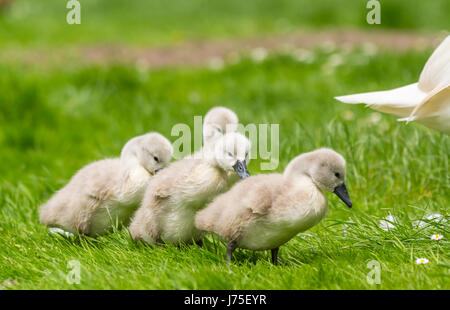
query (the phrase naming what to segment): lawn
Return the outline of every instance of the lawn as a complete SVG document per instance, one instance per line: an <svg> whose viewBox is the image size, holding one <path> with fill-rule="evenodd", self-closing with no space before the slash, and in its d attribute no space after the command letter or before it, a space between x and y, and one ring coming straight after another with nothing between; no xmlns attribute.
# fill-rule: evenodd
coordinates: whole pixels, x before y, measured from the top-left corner
<svg viewBox="0 0 450 310"><path fill-rule="evenodd" d="M337 95L392 88L415 82L432 49L394 51L374 49L370 46L340 49L328 43L314 49L294 51L280 49L264 59L252 59L251 54L230 57L222 64L205 59L200 66L165 67L150 69L146 64L65 62L77 48L121 46L127 48L181 47L186 43L244 40L305 32L349 29L435 35L449 28L450 1L396 0L382 1L381 25L366 24L367 1L293 0L216 1L186 0L82 0L82 25L66 24L66 1L56 0L37 1L15 0L13 6L0 14L0 180L0 289L450 289L449 225L450 185L449 171L450 137L413 123L400 123L393 117L359 106L344 105L333 99ZM278 267L270 264L270 253L236 250L231 269L224 262L225 244L213 236L207 236L202 249L195 246L153 248L133 241L124 227L116 227L114 233L96 239L50 235L38 219L38 208L80 168L91 161L118 156L124 143L132 137L151 131L158 131L174 142L170 129L179 122L193 127L195 115L204 115L212 106L228 106L237 113L242 124L280 124L279 165L275 172L281 172L294 156L321 147L332 147L347 159L347 184L354 208L348 209L334 194L327 194L330 212L321 223L281 247ZM81 264L80 284L70 284L66 279L74 259ZM380 284L367 282L371 261L378 261L380 269ZM442 215L441 221L425 220L426 225L416 226L415 222L434 212ZM250 174L269 173L260 169L261 158L249 164ZM394 228L386 230L379 223L389 215L395 216ZM429 239L434 232L445 236L438 242ZM417 258L428 258L428 264L416 264ZM15 53L31 52L16 58ZM47 53L45 60L38 57Z"/></svg>
<svg viewBox="0 0 450 310"><path fill-rule="evenodd" d="M246 56L221 68L177 68L153 70L122 66L77 66L43 69L2 63L0 68L0 283L11 289L449 289L450 274L448 208L450 202L449 171L450 137L413 123L406 125L387 115L376 113L362 106L349 106L334 101L333 96L352 92L390 88L414 82L431 51L395 53L383 51L369 53L363 49L348 51L317 48L307 62L282 54L276 54L258 62ZM56 190L65 184L77 170L90 161L118 155L123 144L133 136L155 130L174 140L170 135L172 126L177 123L193 124L193 115L201 115L217 104L234 109L243 124L256 123L280 124L280 164L276 171L282 171L293 156L321 147L332 147L343 155L348 161L347 185L355 207L349 209L332 194L328 194L330 211L320 224L280 248L280 266L271 266L269 252L236 251L235 260L230 269L224 263L225 245L216 238L208 237L203 248L192 246L178 248L171 246L155 248L133 242L124 228L101 238L66 238L47 234L46 228L38 222L38 207ZM81 284L69 284L66 279L71 259L81 263ZM366 264L372 260L378 261L381 269L381 284L371 284L365 279L370 270ZM428 226L419 228L412 223L429 213L441 213L447 222L428 221ZM396 218L395 228L387 231L380 228L379 221L390 214ZM260 169L260 160L253 160L248 168L252 174L269 173ZM445 235L439 243L430 239L432 232ZM430 260L428 264L418 265L414 261L422 256Z"/></svg>

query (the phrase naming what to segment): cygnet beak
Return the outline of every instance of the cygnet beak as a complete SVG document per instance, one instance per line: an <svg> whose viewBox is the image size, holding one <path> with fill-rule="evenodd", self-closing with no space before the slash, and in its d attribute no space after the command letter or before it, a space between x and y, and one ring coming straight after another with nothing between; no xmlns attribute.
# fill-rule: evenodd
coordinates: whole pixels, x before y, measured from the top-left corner
<svg viewBox="0 0 450 310"><path fill-rule="evenodd" d="M154 176L157 172L158 171L160 170L153 170L155 171L150 170L145 167L143 168L152 176Z"/></svg>
<svg viewBox="0 0 450 310"><path fill-rule="evenodd" d="M250 175L247 168L245 159L244 161L237 160L233 168L240 178L243 179L249 177Z"/></svg>
<svg viewBox="0 0 450 310"><path fill-rule="evenodd" d="M345 184L346 183L342 183L334 189L334 193L350 208L352 207L352 203L348 192Z"/></svg>

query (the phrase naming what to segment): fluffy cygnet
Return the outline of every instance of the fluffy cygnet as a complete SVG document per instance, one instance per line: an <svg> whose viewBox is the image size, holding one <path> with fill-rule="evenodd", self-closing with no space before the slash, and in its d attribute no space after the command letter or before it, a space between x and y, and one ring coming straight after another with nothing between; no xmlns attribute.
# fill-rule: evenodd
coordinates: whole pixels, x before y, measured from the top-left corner
<svg viewBox="0 0 450 310"><path fill-rule="evenodd" d="M205 146L205 155L201 158L186 158L173 163L153 178L149 184L142 203L140 207L136 212L129 228L132 237L136 240L141 240L151 244L164 242L171 243L188 243L201 241L202 234L194 227L195 213L202 208L214 197L229 188L236 174L242 178L249 176L246 165L249 161L250 147L250 142L244 135L233 132L225 135L212 144Z"/></svg>
<svg viewBox="0 0 450 310"><path fill-rule="evenodd" d="M238 123L238 118L236 114L228 108L222 107L214 107L205 115L203 127L203 136L205 145L213 142L219 138L227 133L236 131Z"/></svg>
<svg viewBox="0 0 450 310"><path fill-rule="evenodd" d="M94 162L84 167L73 176L68 184L51 197L51 199L40 208L40 221L50 227L58 227L72 233L81 233L86 235L95 236L107 233L112 227L114 223L126 224L140 203L147 185L153 175L159 170L168 165L172 156L172 145L165 137L157 133L148 133L148 134L136 137L127 142L122 150L120 158L107 159Z"/></svg>
<svg viewBox="0 0 450 310"><path fill-rule="evenodd" d="M237 130L238 122L238 118L236 114L231 110L227 108L223 107L215 107L208 111L208 112L205 116L203 124L203 140L204 146L203 148L188 156L185 158L194 158L198 159L204 156L205 145L206 146L215 142L221 137L227 133L234 132Z"/></svg>
<svg viewBox="0 0 450 310"><path fill-rule="evenodd" d="M253 176L241 181L236 184L227 192L217 197L205 208L196 214L195 222L196 228L202 231L215 233L227 242L227 264L231 259L233 251L237 248L256 250L272 249L272 262L276 265L278 248L300 232L307 230L318 223L325 215L327 211L327 199L323 191L335 192L350 208L352 204L345 185L345 160L341 155L330 149L324 148L300 155L292 160L286 168L283 174L269 174Z"/></svg>

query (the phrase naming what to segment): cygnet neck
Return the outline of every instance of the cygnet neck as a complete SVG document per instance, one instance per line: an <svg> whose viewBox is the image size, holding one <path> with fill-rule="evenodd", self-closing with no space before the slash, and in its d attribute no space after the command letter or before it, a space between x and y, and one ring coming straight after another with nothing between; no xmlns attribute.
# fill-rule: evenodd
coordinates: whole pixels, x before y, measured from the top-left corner
<svg viewBox="0 0 450 310"><path fill-rule="evenodd" d="M215 143L209 143L205 145L202 151L202 160L203 160L210 164L214 166L220 167L220 166L216 157L215 147Z"/></svg>
<svg viewBox="0 0 450 310"><path fill-rule="evenodd" d="M301 155L291 161L285 169L283 176L285 179L294 184L298 184L302 183L307 182L314 184L315 186L319 188L312 178L309 172L310 165L308 165L308 157L304 155Z"/></svg>
<svg viewBox="0 0 450 310"><path fill-rule="evenodd" d="M132 175L145 174L153 175L153 174L142 166L137 157L132 154L128 152L124 152L121 156L120 158L121 168L124 173L128 175Z"/></svg>

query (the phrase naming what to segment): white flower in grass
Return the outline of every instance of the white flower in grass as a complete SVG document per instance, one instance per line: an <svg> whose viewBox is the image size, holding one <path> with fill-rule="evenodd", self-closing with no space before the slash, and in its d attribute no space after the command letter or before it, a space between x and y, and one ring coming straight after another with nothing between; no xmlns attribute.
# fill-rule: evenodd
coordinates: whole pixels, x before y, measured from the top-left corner
<svg viewBox="0 0 450 310"><path fill-rule="evenodd" d="M432 213L434 214L430 214L426 216L425 215L425 220L426 219L430 221L439 222L445 223L446 221L446 220L441 214L437 213Z"/></svg>
<svg viewBox="0 0 450 310"><path fill-rule="evenodd" d="M302 239L313 238L314 236L310 234L306 233L299 233L296 235L302 238Z"/></svg>
<svg viewBox="0 0 450 310"><path fill-rule="evenodd" d="M342 54L335 53L330 56L328 60L322 67L322 71L326 74L328 75L334 73L336 68L344 63L344 58L342 55Z"/></svg>
<svg viewBox="0 0 450 310"><path fill-rule="evenodd" d="M47 269L46 269L42 271L45 275L50 275L51 273L51 271Z"/></svg>
<svg viewBox="0 0 450 310"><path fill-rule="evenodd" d="M336 67L342 65L344 62L344 57L340 54L336 53L331 55L328 61L328 65L332 67Z"/></svg>
<svg viewBox="0 0 450 310"><path fill-rule="evenodd" d="M337 48L337 44L333 41L328 40L323 42L322 42L320 46L323 51L327 53L330 53L336 50Z"/></svg>
<svg viewBox="0 0 450 310"><path fill-rule="evenodd" d="M437 213L432 213L434 214L429 214L423 217L423 219L416 221L413 223L414 227L418 228L422 228L431 225L423 220L427 220L431 222L431 221L437 223L446 223L446 220L441 214Z"/></svg>
<svg viewBox="0 0 450 310"><path fill-rule="evenodd" d="M292 56L296 61L309 64L313 63L315 60L315 55L312 51L305 49L297 49L292 52Z"/></svg>
<svg viewBox="0 0 450 310"><path fill-rule="evenodd" d="M387 215L384 220L380 220L379 227L384 230L387 231L391 229L395 229L397 227L392 223L398 223L397 219L391 215Z"/></svg>
<svg viewBox="0 0 450 310"><path fill-rule="evenodd" d="M418 228L422 228L428 225L427 223L421 220L417 220L419 221L415 221L413 224L413 227Z"/></svg>
<svg viewBox="0 0 450 310"><path fill-rule="evenodd" d="M377 54L378 50L377 46L375 44L368 42L367 42L362 45L362 51L365 55L369 56L373 56Z"/></svg>
<svg viewBox="0 0 450 310"><path fill-rule="evenodd" d="M377 124L382 119L382 115L380 113L374 112L376 113L371 113L371 114L368 119L369 122L373 124Z"/></svg>
<svg viewBox="0 0 450 310"><path fill-rule="evenodd" d="M417 265L428 264L429 260L426 258L423 257L421 258L416 259L416 263Z"/></svg>
<svg viewBox="0 0 450 310"><path fill-rule="evenodd" d="M444 238L444 236L439 234L433 234L430 238L431 240L435 240L438 241Z"/></svg>
<svg viewBox="0 0 450 310"><path fill-rule="evenodd" d="M209 60L209 64L208 64L210 69L214 71L218 71L224 68L224 63L223 59L222 59L218 57L214 57Z"/></svg>
<svg viewBox="0 0 450 310"><path fill-rule="evenodd" d="M426 258L420 258L416 259L416 264L426 264L430 261Z"/></svg>
<svg viewBox="0 0 450 310"><path fill-rule="evenodd" d="M268 53L266 49L262 47L257 47L251 51L251 58L256 62L260 62L264 61L267 57Z"/></svg>
<svg viewBox="0 0 450 310"><path fill-rule="evenodd" d="M48 229L48 230L50 234L57 234L62 235L67 237L71 237L75 235L74 234L70 232L68 232L62 229L54 227L52 227Z"/></svg>
<svg viewBox="0 0 450 310"><path fill-rule="evenodd" d="M342 226L343 230L344 231L342 231L344 236L347 236L348 232L347 230L348 226L347 224L343 224Z"/></svg>

